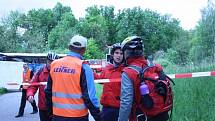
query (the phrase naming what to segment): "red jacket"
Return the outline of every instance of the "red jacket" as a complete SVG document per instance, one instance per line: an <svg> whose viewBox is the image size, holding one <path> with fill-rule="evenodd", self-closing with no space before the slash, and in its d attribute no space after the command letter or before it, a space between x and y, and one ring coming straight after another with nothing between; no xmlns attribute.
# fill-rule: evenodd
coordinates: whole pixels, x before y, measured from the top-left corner
<svg viewBox="0 0 215 121"><path fill-rule="evenodd" d="M121 83L119 82L115 82L111 83L104 83L103 86L103 91L101 96L101 100L100 101L103 106L107 106L119 108L120 106L120 97ZM114 67L114 65L110 63L104 68L103 67L100 75L94 74L95 79L108 79L121 78L121 73L123 68L121 64L119 67Z"/></svg>
<svg viewBox="0 0 215 121"><path fill-rule="evenodd" d="M45 95L44 91L45 85L40 85L42 86L30 86L27 91L27 97L32 96L34 96L38 89L39 87L38 101L39 99L38 103L38 106L40 110L47 110L45 102ZM47 82L49 73L49 71L45 65L43 68L42 68L38 71L36 73L33 77L31 83L40 82Z"/></svg>

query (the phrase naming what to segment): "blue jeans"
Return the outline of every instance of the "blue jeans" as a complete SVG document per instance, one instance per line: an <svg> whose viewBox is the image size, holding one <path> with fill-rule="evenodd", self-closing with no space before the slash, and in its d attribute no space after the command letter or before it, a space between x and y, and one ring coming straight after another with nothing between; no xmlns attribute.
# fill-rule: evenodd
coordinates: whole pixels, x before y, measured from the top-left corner
<svg viewBox="0 0 215 121"><path fill-rule="evenodd" d="M108 107L104 106L102 109L101 115L102 121L118 121L119 112L119 108L112 107Z"/></svg>

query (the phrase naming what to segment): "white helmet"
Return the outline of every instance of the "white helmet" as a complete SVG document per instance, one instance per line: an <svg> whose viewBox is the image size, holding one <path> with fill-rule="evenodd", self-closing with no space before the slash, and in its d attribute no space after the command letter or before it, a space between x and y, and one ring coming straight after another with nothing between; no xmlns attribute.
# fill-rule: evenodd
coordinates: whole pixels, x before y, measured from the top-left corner
<svg viewBox="0 0 215 121"><path fill-rule="evenodd" d="M59 56L53 52L49 52L47 55L47 59L52 61L56 59L59 59Z"/></svg>

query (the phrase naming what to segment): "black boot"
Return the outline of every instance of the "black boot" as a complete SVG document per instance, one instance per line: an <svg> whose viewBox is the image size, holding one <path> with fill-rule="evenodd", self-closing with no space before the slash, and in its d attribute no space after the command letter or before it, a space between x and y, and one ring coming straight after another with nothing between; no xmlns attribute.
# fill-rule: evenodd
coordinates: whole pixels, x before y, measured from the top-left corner
<svg viewBox="0 0 215 121"><path fill-rule="evenodd" d="M34 110L34 111L29 114L34 114L38 112L38 110Z"/></svg>
<svg viewBox="0 0 215 121"><path fill-rule="evenodd" d="M24 113L24 108L21 106L18 113L15 117L15 118L22 117Z"/></svg>
<svg viewBox="0 0 215 121"><path fill-rule="evenodd" d="M34 114L38 112L38 108L37 108L35 100L34 100L32 104L31 102L31 104L33 108L33 112L29 114Z"/></svg>
<svg viewBox="0 0 215 121"><path fill-rule="evenodd" d="M24 109L26 104L26 89L23 89L22 92L22 94L20 106L19 110L18 115L14 116L17 117L15 118L22 117L24 113Z"/></svg>
<svg viewBox="0 0 215 121"><path fill-rule="evenodd" d="M24 116L22 115L24 114L19 114L14 117L16 118Z"/></svg>

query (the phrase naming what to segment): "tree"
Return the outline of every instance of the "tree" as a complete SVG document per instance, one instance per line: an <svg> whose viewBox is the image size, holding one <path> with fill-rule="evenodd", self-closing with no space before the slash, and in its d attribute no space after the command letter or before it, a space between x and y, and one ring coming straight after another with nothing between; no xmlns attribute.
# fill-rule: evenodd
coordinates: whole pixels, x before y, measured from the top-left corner
<svg viewBox="0 0 215 121"><path fill-rule="evenodd" d="M22 37L23 41L24 42L22 46L24 50L24 52L33 53L41 53L46 51L47 50L46 46L46 42L45 44L43 34L41 31L37 30L33 30L29 31L26 31Z"/></svg>
<svg viewBox="0 0 215 121"><path fill-rule="evenodd" d="M97 6L94 6L92 7L87 8L86 13L87 11L86 17L81 19L76 27L79 33L84 36L88 38L92 38L95 39L96 43L97 44L98 44L100 48L105 48L108 40L108 28L107 23L105 19L101 14L100 16L100 11ZM110 36L112 36L111 34Z"/></svg>
<svg viewBox="0 0 215 121"><path fill-rule="evenodd" d="M0 40L1 41L0 44L0 49L1 47L0 51L3 52L20 52L22 47L22 41L20 36L17 31L18 25L18 21L20 17L22 14L17 11L11 11L9 15L5 18L3 18L2 23L4 25L0 26L0 31L1 35Z"/></svg>
<svg viewBox="0 0 215 121"><path fill-rule="evenodd" d="M120 42L116 40L116 18L114 12L114 7L112 6L109 7L105 6L101 6L100 8L101 14L100 12L101 16L103 16L106 22L107 30L108 31L107 40L106 44L109 45L111 45L117 42Z"/></svg>
<svg viewBox="0 0 215 121"><path fill-rule="evenodd" d="M172 49L172 52L176 51L174 52L177 52L171 55L172 56L171 58L174 58L173 61L170 61L176 64L184 65L188 63L190 61L189 52L189 51L191 47L191 45L189 41L190 39L189 33L186 31L182 30L180 31L179 32L179 37L172 42L172 45L171 49L168 49L170 51L167 51L167 53L171 52L170 50ZM168 59L172 60L170 58Z"/></svg>
<svg viewBox="0 0 215 121"><path fill-rule="evenodd" d="M91 39L88 40L88 44L87 49L84 55L85 59L102 59L104 56L104 54L100 48L99 50L98 44L96 44L95 40L91 38Z"/></svg>
<svg viewBox="0 0 215 121"><path fill-rule="evenodd" d="M209 59L213 59L215 62L215 6L211 0L209 0L207 6L202 11L202 15L201 19L199 23L199 27L197 29L200 35L199 40L199 46L201 46L203 52L205 57Z"/></svg>
<svg viewBox="0 0 215 121"><path fill-rule="evenodd" d="M179 32L181 29L179 26L179 22L175 19L174 19L167 15L161 16L160 14L150 10L143 10L138 7L136 7L132 9L124 9L117 14L117 35L116 39L121 41L125 38L129 36L135 35L140 36L143 40L146 55L154 53L159 50L162 50L167 51L167 49L171 47L172 41L173 41L178 38Z"/></svg>
<svg viewBox="0 0 215 121"><path fill-rule="evenodd" d="M70 7L64 6L60 3L58 2L52 10L53 14L54 23L55 27L57 25L60 20L61 22L61 19L64 13L72 13L72 11Z"/></svg>
<svg viewBox="0 0 215 121"><path fill-rule="evenodd" d="M69 42L70 38L76 33L74 27L76 25L77 21L72 13L68 12L66 13L64 13L62 17L60 22L58 24L50 33L48 39L48 43L49 49L56 49L60 48L62 49L67 47Z"/></svg>

